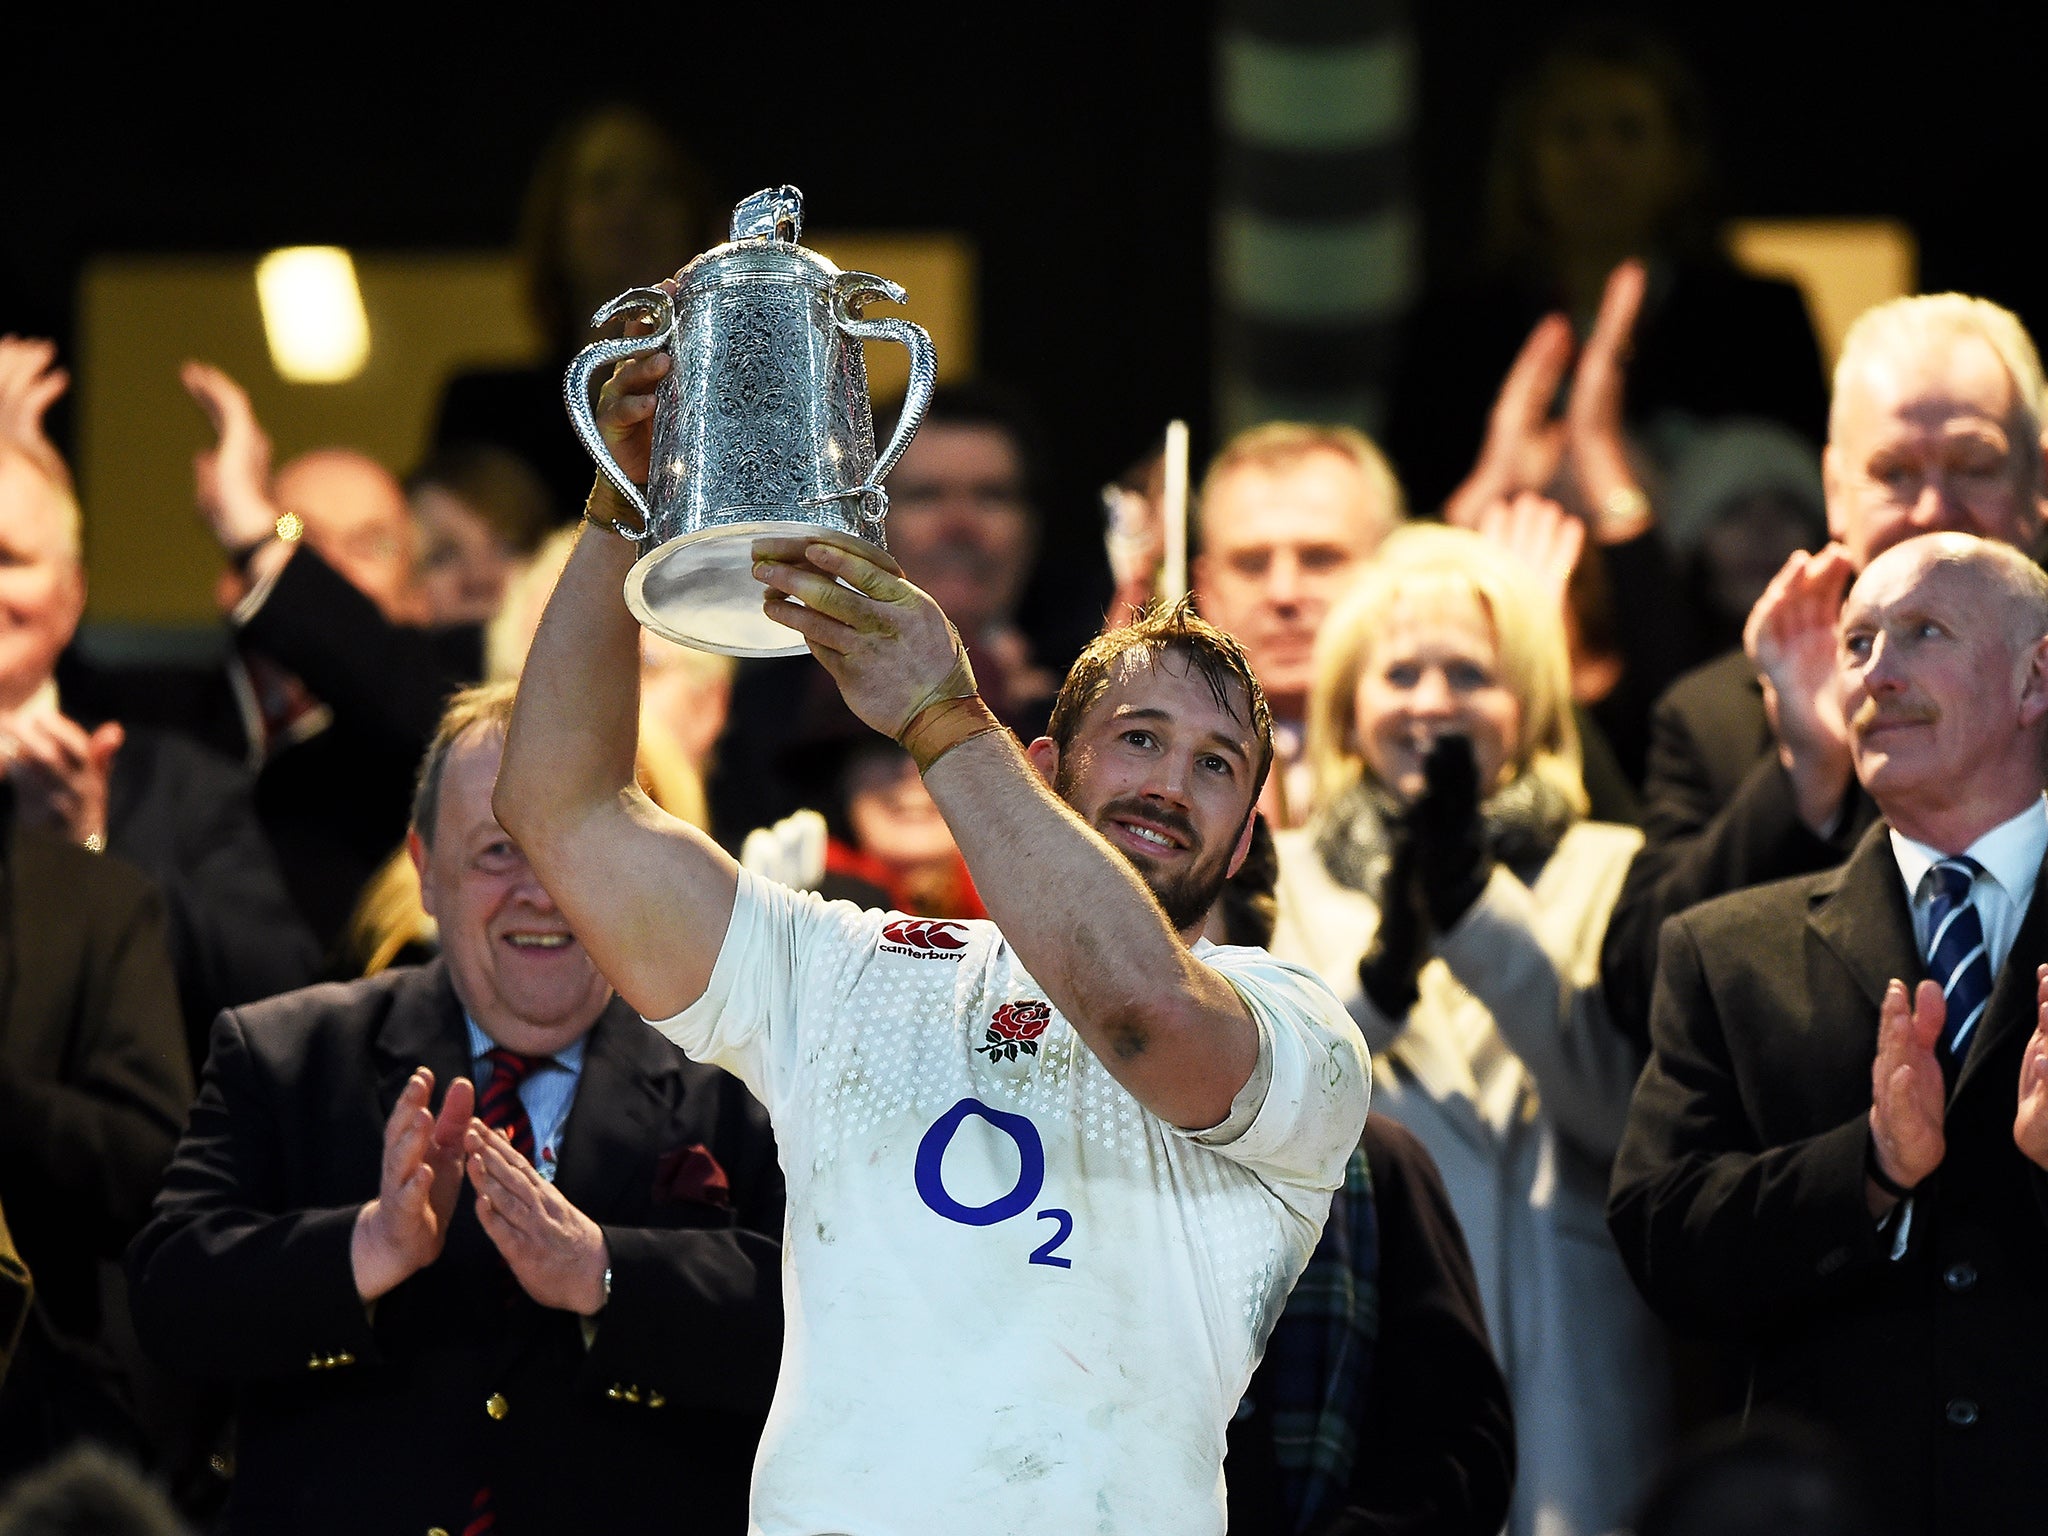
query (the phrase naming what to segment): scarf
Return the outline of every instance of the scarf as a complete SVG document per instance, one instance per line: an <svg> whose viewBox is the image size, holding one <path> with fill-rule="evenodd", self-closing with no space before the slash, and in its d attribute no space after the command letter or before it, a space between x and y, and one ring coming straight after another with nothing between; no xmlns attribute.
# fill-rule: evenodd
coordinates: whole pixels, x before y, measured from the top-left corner
<svg viewBox="0 0 2048 1536"><path fill-rule="evenodd" d="M1402 804L1374 781L1362 778L1336 798L1318 819L1313 835L1315 848L1329 874L1341 885L1378 899L1391 857L1388 827L1405 813ZM1522 774L1481 805L1484 842L1492 857L1525 879L1533 879L1578 816L1561 791L1537 774Z"/></svg>

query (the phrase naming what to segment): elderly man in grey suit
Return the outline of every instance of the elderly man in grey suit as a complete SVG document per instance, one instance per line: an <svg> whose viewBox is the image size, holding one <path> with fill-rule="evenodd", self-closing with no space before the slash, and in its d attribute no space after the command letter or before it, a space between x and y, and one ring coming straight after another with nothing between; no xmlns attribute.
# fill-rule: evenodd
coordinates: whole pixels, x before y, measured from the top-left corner
<svg viewBox="0 0 2048 1536"><path fill-rule="evenodd" d="M1640 1288L1670 1322L1726 1339L1746 1358L1752 1405L1788 1408L1828 1425L1859 1455L1873 1500L1904 1531L2010 1529L2013 1515L2048 1501L2048 1466L2036 1449L2048 1407L2048 1113L2047 898L2038 888L2048 836L2043 790L2048 711L2048 577L2010 546L1945 532L1911 540L1872 561L1850 592L1838 627L1837 677L1858 779L1882 815L1844 867L1717 898L1665 924L1651 1025L1653 1046L1614 1172L1608 1222Z"/></svg>

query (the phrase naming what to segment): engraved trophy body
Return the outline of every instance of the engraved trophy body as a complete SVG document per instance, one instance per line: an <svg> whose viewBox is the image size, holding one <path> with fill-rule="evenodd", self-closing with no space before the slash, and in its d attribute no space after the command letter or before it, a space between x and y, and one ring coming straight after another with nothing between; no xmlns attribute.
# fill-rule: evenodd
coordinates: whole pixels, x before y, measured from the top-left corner
<svg viewBox="0 0 2048 1536"><path fill-rule="evenodd" d="M833 529L885 547L883 482L923 419L935 377L933 348L924 329L901 318L864 318L865 301L905 299L900 286L869 273L845 272L801 245L801 193L786 185L749 196L735 209L730 239L680 269L673 299L659 287L628 290L601 307L591 324L637 312L654 324L649 334L594 342L572 360L563 384L570 421L600 470L642 518L642 527L612 526L642 551L626 580L626 601L637 619L656 634L696 648L744 657L804 654L803 639L762 612L763 587L751 576L753 539ZM600 368L657 349L668 350L674 366L657 391L648 485L643 493L618 467L603 444L590 404L590 381ZM888 447L877 456L861 340L892 340L910 349L911 369L903 409Z"/></svg>

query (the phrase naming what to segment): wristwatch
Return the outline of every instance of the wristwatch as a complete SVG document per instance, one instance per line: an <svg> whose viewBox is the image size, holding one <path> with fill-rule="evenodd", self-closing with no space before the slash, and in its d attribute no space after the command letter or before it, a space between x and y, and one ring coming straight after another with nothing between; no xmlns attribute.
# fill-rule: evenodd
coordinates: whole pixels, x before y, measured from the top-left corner
<svg viewBox="0 0 2048 1536"><path fill-rule="evenodd" d="M1630 536L1647 526L1651 505L1649 498L1638 486L1630 484L1617 487L1604 498L1597 509L1595 519L1597 533L1605 540L1613 540L1623 536Z"/></svg>
<svg viewBox="0 0 2048 1536"><path fill-rule="evenodd" d="M229 558L237 570L245 572L256 554L274 541L289 545L298 543L304 536L305 526L302 518L295 512L285 511L276 517L272 531L265 536L229 552Z"/></svg>

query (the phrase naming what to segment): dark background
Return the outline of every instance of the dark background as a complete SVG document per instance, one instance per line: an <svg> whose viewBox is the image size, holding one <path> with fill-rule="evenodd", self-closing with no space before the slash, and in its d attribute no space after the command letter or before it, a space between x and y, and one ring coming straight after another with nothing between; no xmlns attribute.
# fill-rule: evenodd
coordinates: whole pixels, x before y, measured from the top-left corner
<svg viewBox="0 0 2048 1536"><path fill-rule="evenodd" d="M1061 3L1004 8L682 4L538 19L418 10L401 22L341 8L297 9L272 33L213 22L132 22L84 5L13 23L0 73L0 328L68 336L74 281L96 251L252 250L309 241L383 250L506 244L530 162L562 114L607 94L637 98L671 121L733 195L785 179L803 186L815 223L831 227L960 227L980 247L983 372L1028 391L1047 426L1051 531L1093 540L1094 491L1178 413L1195 422L1197 455L1207 451L1211 17L1208 7ZM2042 7L1972 0L1909 6L1734 2L1606 9L1658 25L1708 88L1732 215L1896 215L1919 235L1923 287L1973 290L2015 307L2035 328L2048 319L2048 274L2034 228L2044 155ZM1493 102L1517 64L1578 6L1414 0L1423 89L1416 160L1431 276L1448 276L1471 241Z"/></svg>

